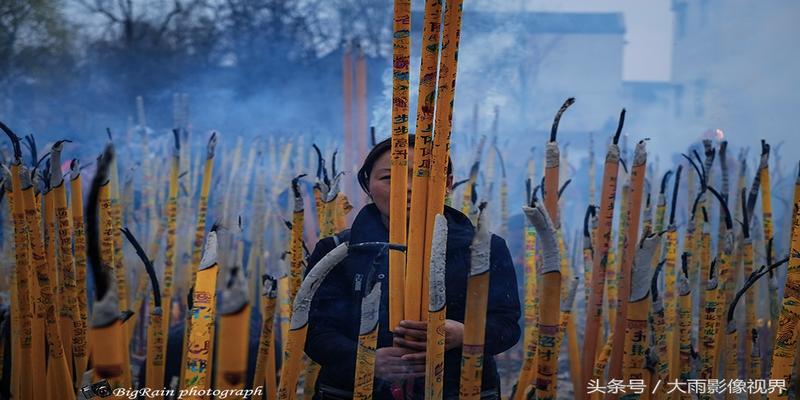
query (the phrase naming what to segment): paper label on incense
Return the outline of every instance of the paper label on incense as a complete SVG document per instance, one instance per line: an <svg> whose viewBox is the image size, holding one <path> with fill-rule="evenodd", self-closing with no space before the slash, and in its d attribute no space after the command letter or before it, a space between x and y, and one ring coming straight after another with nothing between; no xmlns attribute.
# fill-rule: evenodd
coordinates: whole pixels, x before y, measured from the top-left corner
<svg viewBox="0 0 800 400"><path fill-rule="evenodd" d="M635 302L643 299L648 296L651 287L650 283L652 279L651 267L652 259L656 249L661 243L661 235L653 235L644 239L643 245L637 249L634 259L634 263L632 273L630 302Z"/></svg>
<svg viewBox="0 0 800 400"><path fill-rule="evenodd" d="M537 236L542 245L543 263L541 270L539 271L539 275L560 271L560 256L555 229L552 222L544 209L537 204L535 207L523 207L523 211L531 224L533 225L537 232Z"/></svg>
<svg viewBox="0 0 800 400"><path fill-rule="evenodd" d="M557 142L548 142L546 145L545 157L546 159L546 168L555 168L559 166L560 156L559 148Z"/></svg>
<svg viewBox="0 0 800 400"><path fill-rule="evenodd" d="M381 295L380 282L377 281L367 296L362 299L361 308L360 326L359 335L366 335L373 331L376 331L379 318L380 302Z"/></svg>
<svg viewBox="0 0 800 400"><path fill-rule="evenodd" d="M438 311L445 307L446 301L445 271L446 263L446 253L448 226L445 217L441 214L437 214L435 218L430 260L429 295L429 311L434 312Z"/></svg>
<svg viewBox="0 0 800 400"><path fill-rule="evenodd" d="M637 144L635 149L633 167L644 165L646 162L647 157L646 146L646 142L643 140Z"/></svg>
<svg viewBox="0 0 800 400"><path fill-rule="evenodd" d="M306 325L308 321L308 315L314 294L328 273L346 257L348 252L348 243L346 242L341 244L329 252L311 269L302 283L295 298L292 310L290 329L295 330L299 329Z"/></svg>
<svg viewBox="0 0 800 400"><path fill-rule="evenodd" d="M208 235L206 241L205 249L198 270L204 270L216 265L217 261L217 232L211 231Z"/></svg>
<svg viewBox="0 0 800 400"><path fill-rule="evenodd" d="M52 147L50 152L51 164L50 172L51 174L51 186L54 188L60 186L63 182L63 176L61 170L61 154L63 147L63 142L56 142Z"/></svg>
<svg viewBox="0 0 800 400"><path fill-rule="evenodd" d="M331 183L330 187L325 194L325 203L331 203L336 197L340 191L340 186L341 174L334 177Z"/></svg>
<svg viewBox="0 0 800 400"><path fill-rule="evenodd" d="M471 255L471 259L470 276L475 276L483 273L489 270L490 264L490 247L491 235L488 230L487 212L480 211L475 234L470 247Z"/></svg>
<svg viewBox="0 0 800 400"><path fill-rule="evenodd" d="M609 146L606 154L605 161L606 164L617 164L620 159L620 150L618 145L612 143Z"/></svg>

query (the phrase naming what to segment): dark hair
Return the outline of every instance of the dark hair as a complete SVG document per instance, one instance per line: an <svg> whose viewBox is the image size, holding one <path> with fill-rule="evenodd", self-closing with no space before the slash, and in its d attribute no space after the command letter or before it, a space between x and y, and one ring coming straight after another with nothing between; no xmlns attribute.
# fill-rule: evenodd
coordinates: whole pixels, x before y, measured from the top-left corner
<svg viewBox="0 0 800 400"><path fill-rule="evenodd" d="M391 150L391 137L389 137L376 144L370 151L365 158L363 163L357 174L357 179L361 187L365 193L369 194L369 178L375 163L380 156ZM415 135L411 134L408 137L408 148L413 149L415 142ZM452 160L448 159L448 163L447 172L448 176L452 174Z"/></svg>

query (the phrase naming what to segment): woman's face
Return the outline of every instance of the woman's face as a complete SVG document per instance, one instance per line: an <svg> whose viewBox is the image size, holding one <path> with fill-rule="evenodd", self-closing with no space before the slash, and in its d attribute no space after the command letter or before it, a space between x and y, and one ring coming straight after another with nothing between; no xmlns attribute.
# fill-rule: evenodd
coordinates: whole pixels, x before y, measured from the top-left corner
<svg viewBox="0 0 800 400"><path fill-rule="evenodd" d="M370 195L374 203L382 215L387 221L390 213L391 171L391 156L388 150L376 160L369 178L368 187ZM413 173L412 168L408 168L406 206L410 208L411 198L412 179ZM414 153L413 149L408 152L408 166L414 165ZM447 189L451 188L452 180L452 176L448 176L447 181Z"/></svg>
<svg viewBox="0 0 800 400"><path fill-rule="evenodd" d="M370 175L368 185L370 195L374 203L381 213L387 220L390 213L391 171L391 155L388 150L376 160ZM407 191L407 207L410 206L412 179L412 169L408 168ZM413 149L408 152L408 166L413 165L414 155Z"/></svg>

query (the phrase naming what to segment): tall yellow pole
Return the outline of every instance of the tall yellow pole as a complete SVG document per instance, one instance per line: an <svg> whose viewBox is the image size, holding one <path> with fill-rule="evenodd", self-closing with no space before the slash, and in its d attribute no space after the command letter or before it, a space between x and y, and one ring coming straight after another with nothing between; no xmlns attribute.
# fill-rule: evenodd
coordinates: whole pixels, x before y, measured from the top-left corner
<svg viewBox="0 0 800 400"><path fill-rule="evenodd" d="M792 365L796 358L797 344L800 337L800 199L800 175L796 182L794 199L791 238L791 247L782 307L778 322L773 350L770 379L782 379L788 384L791 380L793 370ZM769 399L788 398L788 392L778 393L773 392L769 395Z"/></svg>
<svg viewBox="0 0 800 400"><path fill-rule="evenodd" d="M272 391L275 389L268 385L269 380L268 373L274 373L274 371L269 371L268 365L270 361L270 357L274 357L274 335L273 333L276 301L277 295L277 280L270 276L265 274L263 277L262 299L262 326L257 359L256 364L253 381L253 389L263 385L266 391ZM253 398L259 400L264 398L263 394L257 393Z"/></svg>
<svg viewBox="0 0 800 400"><path fill-rule="evenodd" d="M84 216L82 181L80 173L80 163L74 158L71 163L70 188L72 219L74 241L73 245L76 270L77 310L79 315L72 318L78 324L73 344L73 353L75 365L75 381L77 386L87 367L88 361L88 338L87 334L88 322L88 300L86 288L86 271L87 267L86 242Z"/></svg>
<svg viewBox="0 0 800 400"><path fill-rule="evenodd" d="M444 212L444 206L447 189L448 169L450 162L450 139L452 127L453 105L455 96L457 69L457 57L460 38L462 4L464 0L456 0L448 3L445 13L441 60L439 68L438 95L436 99L436 112L435 116L436 126L433 143L433 154L430 171L430 179L427 197L427 204L423 261L421 315L427 318L428 300L428 269L430 262L431 247L435 215Z"/></svg>
<svg viewBox="0 0 800 400"><path fill-rule="evenodd" d="M404 305L404 319L416 321L422 320L423 279L425 270L424 261L429 184L431 171L431 159L433 147L433 133L434 111L436 104L438 73L437 62L439 55L442 2L437 0L425 0L425 14L423 23L422 58L420 69L420 78L415 138L413 171L408 240L406 275L411 277L422 276L422 279L410 279L405 282Z"/></svg>
<svg viewBox="0 0 800 400"><path fill-rule="evenodd" d="M31 270L32 263L30 247L31 240L27 227L21 175L23 171L21 164L21 154L15 154L15 159L11 166L15 252L17 295L19 306L19 335L17 339L19 348L19 359L12 359L12 371L19 371L19 387L14 389L13 395L23 398L32 398L34 391L32 333L33 308L34 294L32 293ZM19 150L18 143L14 142L15 150ZM24 189L31 191L31 187ZM6 130L5 125L0 125ZM17 137L12 136L12 141Z"/></svg>
<svg viewBox="0 0 800 400"><path fill-rule="evenodd" d="M604 282L606 271L613 218L613 212L616 195L616 188L620 155L618 142L624 122L625 111L622 110L617 130L607 151L604 168L597 231L594 237L595 242L591 282L590 300L587 306L581 376L583 377L581 387L586 387L588 380L594 373L594 366L600 329L603 305ZM589 398L583 390L578 393L579 398Z"/></svg>
<svg viewBox="0 0 800 400"><path fill-rule="evenodd" d="M491 237L486 219L485 203L482 203L479 215L477 228L470 247L471 260L467 288L468 297L465 311L464 334L463 338L460 386L460 398L478 400L481 396L481 386L483 371L486 316L488 304L488 296L490 273L490 259Z"/></svg>
<svg viewBox="0 0 800 400"><path fill-rule="evenodd" d="M646 387L652 387L649 379L650 375L646 368L646 357L645 350L648 344L648 316L651 307L650 290L652 278L651 262L656 249L661 243L661 234L646 236L637 248L631 275L631 293L628 298L629 306L629 313L625 322L625 339L623 359L623 378L625 382L629 382L633 379L640 379L646 382ZM643 400L649 398L649 391L647 390L638 397ZM585 389L575 387L576 392Z"/></svg>
<svg viewBox="0 0 800 400"><path fill-rule="evenodd" d="M377 344L379 314L381 293L380 286L380 282L376 282L363 298L361 304L361 317L356 358L356 365L354 379L354 384L353 399L366 400L372 399L375 361L375 352ZM305 394L307 399L309 394Z"/></svg>
<svg viewBox="0 0 800 400"><path fill-rule="evenodd" d="M538 340L535 382L535 394L537 399L554 398L556 393L558 363L557 365L559 349L555 346L559 332L560 311L554 312L559 306L561 277L560 268L560 256L557 240L556 229L546 210L534 201L530 207L522 208L528 220L536 228L537 239L542 245L543 262L537 281L542 283L542 294L540 302L538 326ZM525 390L525 388L518 388L518 390Z"/></svg>
<svg viewBox="0 0 800 400"><path fill-rule="evenodd" d="M216 295L217 277L219 270L217 252L218 245L216 228L212 228L207 237L202 259L198 268L197 279L193 293L192 314L189 340L187 344L187 355L186 364L180 367L186 369L184 381L180 386L186 389L196 388L198 391L208 389L210 385L209 378L212 367L213 354L211 344L213 340L213 325L216 318Z"/></svg>
<svg viewBox="0 0 800 400"><path fill-rule="evenodd" d="M69 216L65 184L61 170L61 153L63 141L58 141L51 148L51 182L53 186L54 208L58 228L60 277L65 290L62 295L62 303L59 311L60 317L60 328L64 350L70 371L74 377L73 360L73 346L76 340L84 340L78 338L82 333L79 320L74 320L78 314L78 294L76 282L74 259L72 251L73 237L71 223Z"/></svg>
<svg viewBox="0 0 800 400"><path fill-rule="evenodd" d="M219 343L214 347L218 350L214 389L233 391L244 388L247 375L249 333L251 308L247 293L247 287L244 275L240 267L232 267L230 271L230 276L226 278L226 283L221 292L218 311L219 317Z"/></svg>
<svg viewBox="0 0 800 400"><path fill-rule="evenodd" d="M113 260L108 257L113 255L113 239L111 235L113 231L113 223L109 217L110 202L108 192L108 177L111 160L114 156L113 146L109 144L98 161L97 172L93 180L87 202L86 216L87 222L87 256L95 281L95 299L90 322L90 344L95 377L109 380L113 388L124 387L124 364L129 363L124 358L123 346L124 338L122 322L120 316L116 279L113 269Z"/></svg>
<svg viewBox="0 0 800 400"><path fill-rule="evenodd" d="M625 326L628 302L624 300L630 299L631 287L631 272L634 260L636 244L638 243L641 206L644 186L644 178L646 167L647 154L645 148L645 141L640 141L636 146L631 174L631 190L628 209L628 228L625 234L625 246L622 256L621 268L619 278L619 300L616 324L614 328L615 335L612 344L612 355L609 366L609 377L621 377L623 372L623 355L625 339ZM611 399L616 397L612 394Z"/></svg>
<svg viewBox="0 0 800 400"><path fill-rule="evenodd" d="M446 302L445 274L447 231L447 222L443 214L437 214L435 220L432 245L429 285L429 303L428 320L429 332L427 336L426 357L426 385L425 396L426 400L441 399L443 395L444 373L445 334Z"/></svg>
<svg viewBox="0 0 800 400"><path fill-rule="evenodd" d="M393 20L393 67L391 154L391 166L389 236L390 242L405 245L407 229L408 132L409 92L410 34L411 0L395 0ZM389 330L398 326L403 317L406 257L405 252L389 250Z"/></svg>

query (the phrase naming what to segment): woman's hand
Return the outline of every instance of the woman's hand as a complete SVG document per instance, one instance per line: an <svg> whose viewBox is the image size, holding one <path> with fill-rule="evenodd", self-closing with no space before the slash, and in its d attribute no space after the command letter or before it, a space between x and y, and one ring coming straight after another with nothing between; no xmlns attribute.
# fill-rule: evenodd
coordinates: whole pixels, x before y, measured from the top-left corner
<svg viewBox="0 0 800 400"><path fill-rule="evenodd" d="M403 337L396 337L393 343L397 346L408 348L422 353L424 361L424 352L426 348L427 332L427 322L423 321L413 321L403 320L400 324L393 332L397 335ZM464 327L463 323L456 321L447 319L445 322L445 350L450 350L461 346L463 342L463 333ZM406 358L415 359L419 356L408 356Z"/></svg>
<svg viewBox="0 0 800 400"><path fill-rule="evenodd" d="M376 349L375 356L375 376L384 380L393 381L416 378L425 376L425 369L424 352L421 362L417 359L407 359L407 355L414 355L416 351L408 348L400 347L384 347Z"/></svg>

